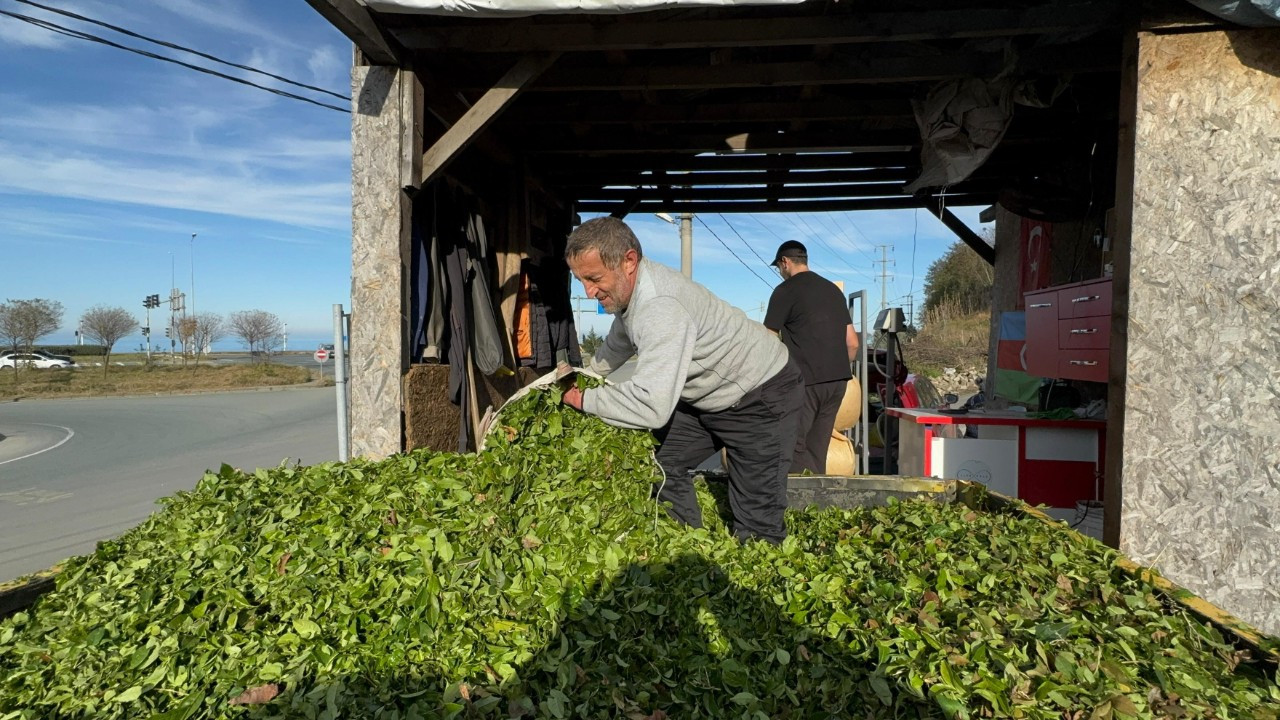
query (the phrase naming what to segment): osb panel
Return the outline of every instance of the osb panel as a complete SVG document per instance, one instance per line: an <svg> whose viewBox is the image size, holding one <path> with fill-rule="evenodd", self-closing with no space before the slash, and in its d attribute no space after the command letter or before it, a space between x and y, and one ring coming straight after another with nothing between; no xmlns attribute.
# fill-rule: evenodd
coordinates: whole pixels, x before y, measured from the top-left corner
<svg viewBox="0 0 1280 720"><path fill-rule="evenodd" d="M1267 632L1280 633L1280 233L1280 45L1280 31L1235 31L1167 36L1141 36L1140 46L1125 415L1121 549L1135 560L1161 569L1169 578Z"/></svg>
<svg viewBox="0 0 1280 720"><path fill-rule="evenodd" d="M351 376L350 381L350 454L378 459L398 452L402 449L401 386L405 353L402 329L404 274L401 251L404 205L400 184L401 139L400 70L379 66L357 66L352 69L352 92L357 107L352 120L352 317L350 335Z"/></svg>

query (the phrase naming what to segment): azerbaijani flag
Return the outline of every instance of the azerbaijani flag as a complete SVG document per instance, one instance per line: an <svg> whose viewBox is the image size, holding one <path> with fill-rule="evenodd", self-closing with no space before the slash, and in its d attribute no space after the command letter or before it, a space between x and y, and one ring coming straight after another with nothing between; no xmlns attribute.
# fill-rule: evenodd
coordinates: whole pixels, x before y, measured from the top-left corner
<svg viewBox="0 0 1280 720"><path fill-rule="evenodd" d="M1025 363L1026 333L1026 313L1022 311L1001 312L997 348L996 375L993 394L1015 403L1031 405L1038 401L1038 391L1041 379L1027 373Z"/></svg>

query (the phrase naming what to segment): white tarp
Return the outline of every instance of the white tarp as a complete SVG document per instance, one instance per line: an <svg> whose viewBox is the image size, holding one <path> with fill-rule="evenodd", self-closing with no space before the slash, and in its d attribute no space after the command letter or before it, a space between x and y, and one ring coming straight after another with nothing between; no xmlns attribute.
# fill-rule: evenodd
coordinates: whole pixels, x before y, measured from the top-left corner
<svg viewBox="0 0 1280 720"><path fill-rule="evenodd" d="M806 0L364 0L368 7L381 12L477 17L508 17L544 14L612 14L687 8L775 5L796 5Z"/></svg>

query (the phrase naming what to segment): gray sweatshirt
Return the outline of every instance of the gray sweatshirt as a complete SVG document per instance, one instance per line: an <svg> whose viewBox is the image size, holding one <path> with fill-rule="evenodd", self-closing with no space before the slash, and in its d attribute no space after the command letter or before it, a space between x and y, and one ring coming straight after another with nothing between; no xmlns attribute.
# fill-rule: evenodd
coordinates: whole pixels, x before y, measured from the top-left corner
<svg viewBox="0 0 1280 720"><path fill-rule="evenodd" d="M608 334L587 367L606 376L636 354L638 365L630 381L585 391L582 409L615 426L637 429L663 428L681 399L704 412L725 410L778 373L788 361L788 349L773 333L703 287L678 272L648 259L641 259L628 309L616 316Z"/></svg>

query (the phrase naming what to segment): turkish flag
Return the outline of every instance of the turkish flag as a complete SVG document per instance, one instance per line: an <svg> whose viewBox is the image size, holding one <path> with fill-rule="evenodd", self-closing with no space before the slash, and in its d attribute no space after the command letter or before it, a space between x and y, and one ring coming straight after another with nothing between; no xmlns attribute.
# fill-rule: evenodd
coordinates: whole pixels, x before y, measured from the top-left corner
<svg viewBox="0 0 1280 720"><path fill-rule="evenodd" d="M1020 284L1016 308L1021 309L1023 305L1023 294L1050 286L1050 266L1052 234L1052 224L1023 217L1020 230L1021 263Z"/></svg>

